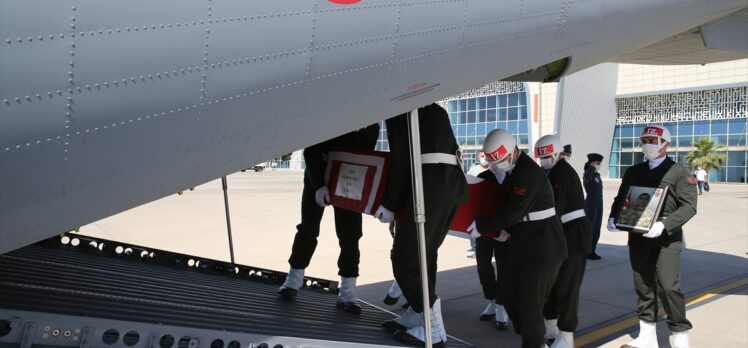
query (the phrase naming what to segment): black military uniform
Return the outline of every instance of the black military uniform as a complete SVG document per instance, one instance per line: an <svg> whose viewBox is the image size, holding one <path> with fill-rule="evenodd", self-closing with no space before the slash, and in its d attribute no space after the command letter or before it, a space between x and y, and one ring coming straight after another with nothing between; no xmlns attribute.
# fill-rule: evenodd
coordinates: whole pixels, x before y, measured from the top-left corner
<svg viewBox="0 0 748 348"><path fill-rule="evenodd" d="M490 300L494 300L497 305L505 305L505 300L501 295L499 291L499 285L502 280L502 275L508 264L508 250L506 242L500 242L490 237L478 237L476 240L476 250L475 250L478 275L485 299ZM495 174L489 170L480 173L477 177L487 180L491 180L499 184ZM496 265L495 269L492 264L492 259L495 259ZM503 210L503 204L498 207ZM504 327L499 329L506 329Z"/></svg>
<svg viewBox="0 0 748 348"><path fill-rule="evenodd" d="M602 161L602 156L598 154L588 154L589 161L585 168L583 181L585 190L587 195L585 199L584 206L585 213L592 227L593 234L591 247L589 255L593 259L599 259L596 253L596 247L599 240L602 223L603 207L603 190L602 181L599 172L588 163L594 160Z"/></svg>
<svg viewBox="0 0 748 348"><path fill-rule="evenodd" d="M638 298L638 315L640 320L650 323L656 322L657 304L656 294L660 297L667 315L667 324L671 331L676 333L690 330L693 326L686 318L684 294L680 291L680 258L683 237L682 226L696 214L697 200L696 182L685 167L677 164L667 156L663 162L653 169L649 168L648 162L640 163L629 168L624 174L620 188L611 208L611 219L618 216L630 186L657 187L667 184L668 190L661 214L661 221L666 228L658 238L647 238L638 233L630 232L628 241L630 262L633 270L635 287Z"/></svg>
<svg viewBox="0 0 748 348"><path fill-rule="evenodd" d="M374 150L379 133L379 124L374 124L367 127L340 136L309 147L304 150L304 155L306 166L304 174L304 185L301 203L301 222L297 227L289 263L292 268L305 269L309 264L317 245L321 220L325 209L317 204L315 198L316 191L326 185L324 176L327 164L327 155L331 150L342 149L357 149ZM340 208L334 207L336 232L341 250L338 260L339 275L343 277L358 277L359 253L358 242L362 235L362 222L361 213L354 212Z"/></svg>
<svg viewBox="0 0 748 348"><path fill-rule="evenodd" d="M388 184L382 204L389 211L402 213L401 219L397 220L391 257L394 276L408 302L415 312L421 313L424 309L421 293L417 232L414 216L411 182L410 151L407 113L386 120L386 125L390 151L390 164L388 176ZM429 295L430 307L437 299L434 291L437 266L437 251L446 236L450 225L459 205L467 200L468 195L467 186L461 166L455 164L435 163L422 164L425 212L426 216L425 231L426 256L428 265ZM420 143L422 154L437 153L456 155L458 147L452 131L447 112L436 103L418 109L420 128Z"/></svg>
<svg viewBox="0 0 748 348"><path fill-rule="evenodd" d="M562 158L553 166L548 174L548 178L554 191L555 206L557 214L561 219L567 244L568 258L564 260L559 271L558 276L544 309L544 315L546 319L558 319L557 326L561 331L574 332L578 323L579 292L585 271L587 256L591 246L592 232L589 222L585 217L583 208L584 204L584 198L580 181L577 173L566 160Z"/></svg>
<svg viewBox="0 0 748 348"><path fill-rule="evenodd" d="M521 152L514 168L507 176L503 184L506 191L504 203L506 208L495 215L480 217L476 222L477 231L494 231L504 229L512 235L507 242L509 253L507 271L499 285L500 292L506 299L506 308L510 318L515 327L522 335L522 347L541 347L545 344L544 337L545 330L543 316L543 308L552 288L562 262L567 256L567 249L560 218L555 214L552 188L544 172L529 156ZM535 220L532 216L536 216L549 210L553 214L544 219Z"/></svg>

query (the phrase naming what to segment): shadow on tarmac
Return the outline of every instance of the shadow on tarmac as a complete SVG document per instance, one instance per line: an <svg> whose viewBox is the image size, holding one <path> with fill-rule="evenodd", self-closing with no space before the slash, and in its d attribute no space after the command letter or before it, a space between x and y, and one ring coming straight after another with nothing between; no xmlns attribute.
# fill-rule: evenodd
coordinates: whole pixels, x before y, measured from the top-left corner
<svg viewBox="0 0 748 348"><path fill-rule="evenodd" d="M575 335L578 347L594 347L601 346L622 335L638 332L638 322L636 318L636 297L633 286L633 277L628 258L628 246L598 244L598 252L604 259L597 261L588 261L581 293L579 315L579 325ZM442 299L443 313L446 327L449 334L464 340L478 347L520 346L520 336L513 334L513 327L506 331L497 331L491 322L482 322L477 319L487 303L482 294L475 266L438 272L437 278L437 293ZM703 295L707 293L719 294L732 292L737 288L744 286L748 277L748 260L742 257L721 253L687 249L682 252L681 287L686 296L689 310L708 302ZM402 298L397 305L388 306L381 302L391 282L380 282L357 287L357 292L360 299L399 314L405 310L400 307L405 302ZM669 347L667 340L669 331L659 333L661 340L660 347Z"/></svg>

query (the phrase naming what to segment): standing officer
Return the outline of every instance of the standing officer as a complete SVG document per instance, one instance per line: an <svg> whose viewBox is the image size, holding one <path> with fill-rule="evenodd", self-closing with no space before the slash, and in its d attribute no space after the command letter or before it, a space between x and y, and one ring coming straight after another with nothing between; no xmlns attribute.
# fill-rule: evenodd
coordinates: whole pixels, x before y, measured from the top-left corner
<svg viewBox="0 0 748 348"><path fill-rule="evenodd" d="M567 160L571 158L572 154L572 148L571 144L567 144L563 146L562 156L567 158Z"/></svg>
<svg viewBox="0 0 748 348"><path fill-rule="evenodd" d="M548 178L553 189L554 195L556 214L560 217L567 245L568 258L564 260L559 271L558 276L544 309L544 314L546 326L546 339L555 338L552 348L574 348L574 342L573 333L578 325L578 312L580 289L585 271L587 256L591 246L592 232L589 222L585 217L584 204L584 197L578 174L562 155L561 143L559 138L554 135L547 135L540 138L536 143L534 147L535 156L540 159L541 167L548 171Z"/></svg>
<svg viewBox="0 0 748 348"><path fill-rule="evenodd" d="M327 156L330 151L343 148L373 150L379 134L379 124L374 124L367 127L340 136L309 147L304 150L306 168L304 174L304 185L301 202L301 222L297 227L290 258L289 257L290 270L283 285L278 289L278 294L285 299L293 299L304 282L304 270L309 264L317 245L321 221L325 206L330 199L324 176L327 164ZM342 277L340 290L336 307L355 314L362 312L355 294L356 280L358 276L359 252L358 242L362 235L362 224L361 213L334 207L336 232L341 250L338 260L339 275Z"/></svg>
<svg viewBox="0 0 748 348"><path fill-rule="evenodd" d="M603 156L596 153L591 153L587 155L588 161L585 165L585 169L583 181L585 190L587 194L584 205L585 213L591 224L593 233L591 249L588 255L588 260L599 260L602 258L596 252L596 247L600 237L602 218L603 202L602 181L599 172Z"/></svg>
<svg viewBox="0 0 748 348"><path fill-rule="evenodd" d="M631 186L653 187L668 186L667 192L659 221L655 223L646 234L630 232L628 241L630 262L634 275L634 283L638 299L638 314L640 326L639 337L622 347L634 347L639 348L658 347L655 324L657 317L657 296L659 296L667 315L667 324L673 335L673 348L689 348L688 330L693 327L686 315L684 296L680 289L680 266L683 235L682 226L696 214L697 200L696 181L685 167L677 164L666 155L671 139L668 129L659 125L651 125L644 128L640 136L644 155L647 161L630 167L625 173L620 187L612 205L608 225L609 231L617 231L615 222Z"/></svg>
<svg viewBox="0 0 748 348"><path fill-rule="evenodd" d="M483 147L493 172L506 172L507 176L503 184L506 193L504 203L506 208L494 215L480 217L468 228L468 232L474 231L487 233L491 231L506 230L511 236L508 241L509 257L506 278L499 286L506 297L506 306L509 316L515 327L522 334L522 347L541 347L545 346L544 333L543 308L557 275L562 262L567 256L567 249L561 223L555 211L552 187L542 169L528 156L517 148L515 137L505 130L497 129L487 135Z"/></svg>
<svg viewBox="0 0 748 348"><path fill-rule="evenodd" d="M454 137L447 112L436 103L418 109L420 136L425 214L425 241L428 276L428 292L431 314L431 328L425 328L421 316L424 309L420 279L417 231L414 215L411 181L410 152L407 113L386 120L387 133L390 149L390 162L387 187L380 207L374 215L385 224L394 221L394 212L401 211L403 215L395 225L395 233L391 255L394 276L410 306L409 310L399 318L382 323L385 328L394 332L397 340L407 344L423 346L425 341L425 329L431 329L434 346L444 346L447 338L442 319L440 302L435 293L438 249L446 236L450 225L459 205L468 199L467 185L458 157L459 148Z"/></svg>

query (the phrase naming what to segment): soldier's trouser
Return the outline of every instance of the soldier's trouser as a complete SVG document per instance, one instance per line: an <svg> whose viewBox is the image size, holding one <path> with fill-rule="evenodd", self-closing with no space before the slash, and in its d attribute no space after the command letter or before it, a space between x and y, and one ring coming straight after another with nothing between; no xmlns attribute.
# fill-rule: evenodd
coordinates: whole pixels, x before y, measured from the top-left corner
<svg viewBox="0 0 748 348"><path fill-rule="evenodd" d="M501 273L502 268L506 268L507 258L507 252L505 244L488 237L480 237L476 239L476 260L479 279L485 299L490 300L494 300L498 304L503 304L504 302L502 297L498 295L498 285L501 281ZM497 267L495 269L492 263L495 258Z"/></svg>
<svg viewBox="0 0 748 348"><path fill-rule="evenodd" d="M672 332L680 332L692 329L692 325L686 317L685 302L684 296L680 289L680 268L681 242L673 242L667 247L654 247L650 248L636 247L629 246L629 255L634 277L634 284L638 299L638 313L639 319L650 323L656 322L657 302L655 292L660 299L667 315L667 324Z"/></svg>
<svg viewBox="0 0 748 348"><path fill-rule="evenodd" d="M557 326L561 331L574 332L578 324L578 310L580 289L584 275L587 259L587 254L583 251L577 251L573 253L570 252L568 258L563 261L558 273L557 279L552 289L544 308L544 317L547 319L558 319Z"/></svg>
<svg viewBox="0 0 748 348"><path fill-rule="evenodd" d="M308 266L316 248L320 229L320 223L325 209L316 204L313 185L305 174L301 205L301 222L297 227L289 263L292 268L304 269ZM340 208L333 208L335 217L335 228L341 250L338 260L339 275L343 277L357 277L360 253L358 243L362 235L362 219L361 214Z"/></svg>
<svg viewBox="0 0 748 348"><path fill-rule="evenodd" d="M524 260L516 260L515 255L510 255L509 265L506 269L506 276L501 278L508 280L500 284L500 292L506 296L505 306L515 329L522 335L522 348L536 348L545 346L544 336L545 332L543 309L562 263L562 260L541 262L528 262Z"/></svg>
<svg viewBox="0 0 748 348"><path fill-rule="evenodd" d="M603 212L602 201L599 202L585 201L585 205L584 208L586 217L589 219L592 230L592 243L590 253L596 253L596 247L598 243L600 236L602 224Z"/></svg>
<svg viewBox="0 0 748 348"><path fill-rule="evenodd" d="M423 309L422 291L420 279L419 256L416 224L414 220L412 202L408 203L401 219L396 222L395 235L391 252L392 267L394 276L408 302L415 312L421 313ZM437 269L438 250L445 238L452 220L457 210L457 206L432 205L426 204L425 241L428 276L428 290L430 308L436 300L435 284Z"/></svg>

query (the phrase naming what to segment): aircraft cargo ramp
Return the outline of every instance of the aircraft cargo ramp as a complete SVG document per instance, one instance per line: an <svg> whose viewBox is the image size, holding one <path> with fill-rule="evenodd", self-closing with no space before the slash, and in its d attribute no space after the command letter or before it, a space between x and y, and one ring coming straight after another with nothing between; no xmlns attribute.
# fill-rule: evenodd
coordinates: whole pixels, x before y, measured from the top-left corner
<svg viewBox="0 0 748 348"><path fill-rule="evenodd" d="M61 244L57 238L0 255L0 347L104 347L209 348L270 347L386 347L401 346L379 324L393 315L366 303L362 303L363 313L355 316L335 308L337 283L318 279L307 279L312 286L301 290L297 299L291 302L279 298L275 292L285 274L244 266L236 266L218 261L201 259L179 254L71 235L62 238L68 244ZM453 338L448 342L450 347L470 347Z"/></svg>

